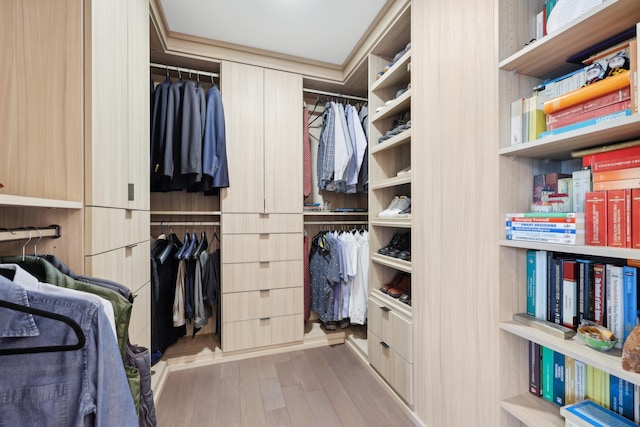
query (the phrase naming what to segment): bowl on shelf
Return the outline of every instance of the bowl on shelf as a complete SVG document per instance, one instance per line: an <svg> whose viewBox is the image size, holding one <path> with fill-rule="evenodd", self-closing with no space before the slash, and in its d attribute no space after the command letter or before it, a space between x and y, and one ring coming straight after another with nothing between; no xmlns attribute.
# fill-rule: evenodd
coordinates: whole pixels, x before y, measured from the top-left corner
<svg viewBox="0 0 640 427"><path fill-rule="evenodd" d="M584 343L588 346L597 350L605 352L613 348L617 341L615 335L608 329L602 326L590 323L588 324L583 324L577 329L576 339Z"/></svg>

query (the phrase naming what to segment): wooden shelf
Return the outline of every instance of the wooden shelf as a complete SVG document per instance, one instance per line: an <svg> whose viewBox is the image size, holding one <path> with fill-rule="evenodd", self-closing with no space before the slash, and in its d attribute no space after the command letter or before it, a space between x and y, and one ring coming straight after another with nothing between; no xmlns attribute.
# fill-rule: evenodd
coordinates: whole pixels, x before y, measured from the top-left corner
<svg viewBox="0 0 640 427"><path fill-rule="evenodd" d="M370 189L375 190L392 187L411 183L411 175L401 177L395 177L386 179L371 183L370 185Z"/></svg>
<svg viewBox="0 0 640 427"><path fill-rule="evenodd" d="M150 211L151 216L152 215L178 216L217 216L221 215L221 211Z"/></svg>
<svg viewBox="0 0 640 427"><path fill-rule="evenodd" d="M375 253L377 254L372 254L371 258L372 262L383 265L408 273L412 273L411 263L410 261L406 261L399 259L382 255Z"/></svg>
<svg viewBox="0 0 640 427"><path fill-rule="evenodd" d="M562 339L553 336L534 328L509 321L511 322L501 322L499 327L503 330L556 351L621 378L635 384L640 384L640 374L626 371L621 366L621 350L616 348L611 349L607 352L601 352L590 348L572 339Z"/></svg>
<svg viewBox="0 0 640 427"><path fill-rule="evenodd" d="M379 111L372 116L371 122L374 123L381 120L401 113L408 110L410 108L411 98L411 89L410 89L404 93L390 104L385 106Z"/></svg>
<svg viewBox="0 0 640 427"><path fill-rule="evenodd" d="M400 85L407 85L410 81L410 72L407 68L411 58L411 49L402 56L402 57L373 84L371 90L375 91Z"/></svg>
<svg viewBox="0 0 640 427"><path fill-rule="evenodd" d="M577 53L630 28L640 21L640 10L637 0L608 0L584 14L557 32L546 36L505 59L499 63L500 69L539 78L543 78L562 75L567 67L566 58L571 55Z"/></svg>
<svg viewBox="0 0 640 427"><path fill-rule="evenodd" d="M328 212L326 211L312 212L307 211L302 213L305 216L325 216L329 217L334 216L339 217L344 216L342 217L349 216L367 216L369 212Z"/></svg>
<svg viewBox="0 0 640 427"><path fill-rule="evenodd" d="M521 421L524 425L535 426L564 427L565 423L564 417L561 416L559 407L544 399L530 394L522 394L502 401L500 404L502 408Z"/></svg>
<svg viewBox="0 0 640 427"><path fill-rule="evenodd" d="M410 128L374 146L370 148L371 154L375 154L399 147L399 146L410 143L412 136L412 132L411 128Z"/></svg>
<svg viewBox="0 0 640 427"><path fill-rule="evenodd" d="M500 246L525 249L544 250L574 254L616 258L625 259L640 259L640 250L628 248L619 248L595 246L571 245L532 242L524 241L514 241L505 239L499 241Z"/></svg>
<svg viewBox="0 0 640 427"><path fill-rule="evenodd" d="M374 226L388 227L399 228L411 228L411 217L397 218L389 218L373 217L371 220L371 225Z"/></svg>
<svg viewBox="0 0 640 427"><path fill-rule="evenodd" d="M412 306L405 304L394 298L382 292L378 289L372 289L370 292L370 297L373 297L378 300L378 302L390 307L394 310L401 313L409 319L413 318L412 317Z"/></svg>
<svg viewBox="0 0 640 427"><path fill-rule="evenodd" d="M39 198L9 195L0 195L0 207L35 207L40 208L63 209L82 209L84 203L80 201L72 201L52 199Z"/></svg>
<svg viewBox="0 0 640 427"><path fill-rule="evenodd" d="M578 150L630 139L637 137L640 124L640 115L636 114L604 123L586 127L561 134L547 137L532 142L524 143L500 149L499 154L505 156L513 156L542 159L559 160L566 160L570 158L571 152Z"/></svg>

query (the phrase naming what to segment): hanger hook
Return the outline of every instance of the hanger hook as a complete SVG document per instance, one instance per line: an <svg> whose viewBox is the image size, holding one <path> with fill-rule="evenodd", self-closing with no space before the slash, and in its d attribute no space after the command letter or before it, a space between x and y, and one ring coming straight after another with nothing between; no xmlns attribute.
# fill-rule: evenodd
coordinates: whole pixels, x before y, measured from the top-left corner
<svg viewBox="0 0 640 427"><path fill-rule="evenodd" d="M39 237L38 239L34 245L34 256L37 256L37 246L40 242L42 240L43 234L42 230L41 230L38 228L35 229L39 232Z"/></svg>
<svg viewBox="0 0 640 427"><path fill-rule="evenodd" d="M31 241L32 238L31 231L26 229L24 230L28 231L29 237L27 241L25 243L22 248L22 261L25 261L26 257L26 248L27 244Z"/></svg>

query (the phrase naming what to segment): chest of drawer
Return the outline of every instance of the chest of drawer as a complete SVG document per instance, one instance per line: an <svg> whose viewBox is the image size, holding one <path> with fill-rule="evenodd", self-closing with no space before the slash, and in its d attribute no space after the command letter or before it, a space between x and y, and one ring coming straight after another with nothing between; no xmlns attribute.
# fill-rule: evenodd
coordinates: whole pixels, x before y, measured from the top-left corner
<svg viewBox="0 0 640 427"><path fill-rule="evenodd" d="M409 405L413 405L413 365L407 361L377 335L369 331L367 340L368 344L368 358L371 365L387 382Z"/></svg>
<svg viewBox="0 0 640 427"><path fill-rule="evenodd" d="M231 263L222 265L222 293L251 291L269 289L301 287L303 283L303 272L304 268L302 260L291 260L287 261L274 261L243 263Z"/></svg>
<svg viewBox="0 0 640 427"><path fill-rule="evenodd" d="M303 340L304 327L303 314L291 315L234 322L223 322L222 335L222 350L225 352L230 352L261 347L265 347L299 341Z"/></svg>
<svg viewBox="0 0 640 427"><path fill-rule="evenodd" d="M368 330L376 335L409 363L413 363L412 346L412 322L391 306L384 303L373 298L369 298L368 303Z"/></svg>
<svg viewBox="0 0 640 427"><path fill-rule="evenodd" d="M264 233L301 233L303 230L303 216L299 214L263 214L252 213L248 214L224 214L222 220L222 234L241 234Z"/></svg>
<svg viewBox="0 0 640 427"><path fill-rule="evenodd" d="M223 322L231 322L254 319L258 319L295 314L299 314L303 312L303 287L289 288L223 294L222 313L222 318Z"/></svg>
<svg viewBox="0 0 640 427"><path fill-rule="evenodd" d="M303 235L300 233L289 233L285 234L245 234L223 235L222 240L222 264L260 262L293 260L302 260L303 256Z"/></svg>

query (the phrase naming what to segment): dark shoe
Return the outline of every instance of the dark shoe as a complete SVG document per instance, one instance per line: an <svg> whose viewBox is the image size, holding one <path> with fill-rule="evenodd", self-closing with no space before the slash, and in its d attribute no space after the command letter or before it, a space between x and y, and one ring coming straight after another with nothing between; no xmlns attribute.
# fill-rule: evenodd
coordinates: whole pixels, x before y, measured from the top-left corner
<svg viewBox="0 0 640 427"><path fill-rule="evenodd" d="M395 249L400 242L402 238L402 234L398 233L396 233L388 245L378 250L378 253L384 255L388 255L390 251Z"/></svg>
<svg viewBox="0 0 640 427"><path fill-rule="evenodd" d="M403 294L399 297L399 301L410 305L410 302L411 298L409 294L405 293L406 294Z"/></svg>
<svg viewBox="0 0 640 427"><path fill-rule="evenodd" d="M410 232L405 232L407 233L402 234L398 243L392 250L388 251L387 255L392 257L399 258L400 253L406 252L411 250L411 237Z"/></svg>
<svg viewBox="0 0 640 427"><path fill-rule="evenodd" d="M398 285L400 282L406 275L405 273L398 273L389 283L385 284L380 287L380 291L384 293L388 293L389 289L390 289Z"/></svg>
<svg viewBox="0 0 640 427"><path fill-rule="evenodd" d="M399 284L394 287L389 289L388 295L394 298L398 298L404 294L409 294L411 290L411 278L407 275L401 280Z"/></svg>

